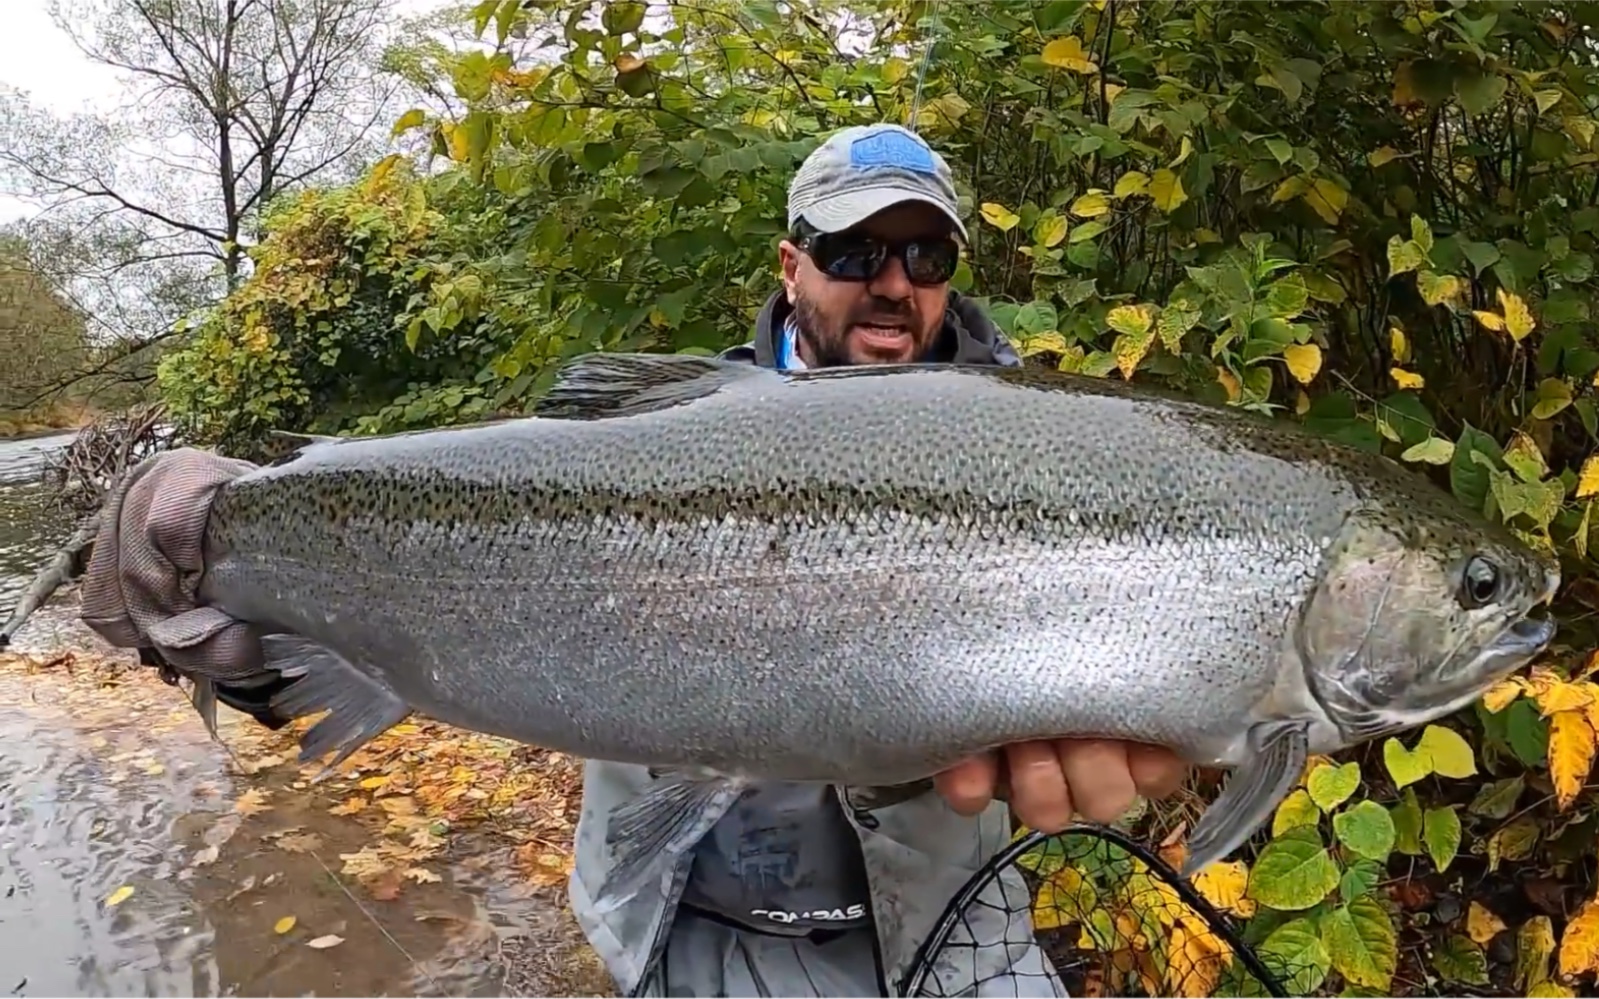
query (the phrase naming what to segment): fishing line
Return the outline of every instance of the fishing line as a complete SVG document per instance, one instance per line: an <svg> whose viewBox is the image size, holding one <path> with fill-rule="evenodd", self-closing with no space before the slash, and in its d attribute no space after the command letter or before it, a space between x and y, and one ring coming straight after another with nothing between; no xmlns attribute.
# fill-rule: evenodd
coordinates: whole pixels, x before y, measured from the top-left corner
<svg viewBox="0 0 1599 999"><path fill-rule="evenodd" d="M917 131L916 124L922 99L925 78L937 41L936 20L935 13L941 0L931 0L927 16L930 22L927 31L928 39L918 71L909 124L911 131Z"/></svg>

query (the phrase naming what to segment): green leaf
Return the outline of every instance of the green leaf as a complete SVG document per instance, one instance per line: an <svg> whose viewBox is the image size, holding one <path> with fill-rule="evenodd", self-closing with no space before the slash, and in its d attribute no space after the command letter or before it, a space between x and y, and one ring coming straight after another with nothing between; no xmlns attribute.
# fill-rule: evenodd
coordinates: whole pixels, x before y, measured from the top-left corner
<svg viewBox="0 0 1599 999"><path fill-rule="evenodd" d="M1294 152L1292 144L1279 138L1269 138L1264 141L1267 149L1280 165L1286 165L1293 157Z"/></svg>
<svg viewBox="0 0 1599 999"><path fill-rule="evenodd" d="M1339 842L1356 855L1374 861L1385 861L1392 851L1396 836L1395 826L1389 812L1380 804L1367 800L1356 803L1333 817L1333 827Z"/></svg>
<svg viewBox="0 0 1599 999"><path fill-rule="evenodd" d="M1383 752L1385 765L1396 786L1401 789L1423 779L1431 774L1431 760L1424 755L1405 748L1397 738L1391 737L1384 741Z"/></svg>
<svg viewBox="0 0 1599 999"><path fill-rule="evenodd" d="M1419 246L1412 240L1402 240L1396 235L1391 237L1387 245L1387 256L1390 278L1415 270L1426 262L1426 256Z"/></svg>
<svg viewBox="0 0 1599 999"><path fill-rule="evenodd" d="M1304 916L1281 925L1266 938L1256 950L1264 965L1280 979L1290 995L1301 996L1313 994L1321 985L1331 969L1331 959L1312 919Z"/></svg>
<svg viewBox="0 0 1599 999"><path fill-rule="evenodd" d="M1457 853L1462 839L1462 828L1458 814L1453 808L1440 806L1425 811L1422 837L1429 855L1438 871L1447 870Z"/></svg>
<svg viewBox="0 0 1599 999"><path fill-rule="evenodd" d="M1348 865L1340 879L1339 890L1340 896L1346 901L1355 899L1372 891L1385 877L1384 866L1371 860L1357 859Z"/></svg>
<svg viewBox="0 0 1599 999"><path fill-rule="evenodd" d="M1472 458L1473 454L1480 453L1489 458L1495 466L1502 461L1502 449L1492 437L1464 421L1462 431L1456 442L1450 465L1450 486L1455 497L1470 508L1480 512L1484 510L1490 487L1489 470Z"/></svg>
<svg viewBox="0 0 1599 999"><path fill-rule="evenodd" d="M1358 789L1361 777L1359 764L1354 761L1337 766L1321 763L1312 770L1306 782L1306 786L1309 796L1322 811L1329 812L1341 805Z"/></svg>
<svg viewBox="0 0 1599 999"><path fill-rule="evenodd" d="M1335 908L1321 919L1321 935L1333 968L1351 983L1384 991L1390 987L1398 962L1397 933L1391 917L1376 899L1363 895Z"/></svg>
<svg viewBox="0 0 1599 999"><path fill-rule="evenodd" d="M1272 831L1273 837L1279 837L1289 830L1306 826L1315 828L1319 823L1322 814L1305 789L1296 789L1287 796L1274 812Z"/></svg>
<svg viewBox="0 0 1599 999"><path fill-rule="evenodd" d="M1420 855L1424 849L1422 842L1423 824L1423 814L1414 788L1406 788L1397 803L1390 808L1390 813L1395 829L1395 848L1400 852L1413 856Z"/></svg>
<svg viewBox="0 0 1599 999"><path fill-rule="evenodd" d="M1541 766L1547 758L1549 733L1547 720L1543 718L1534 703L1524 699L1512 703L1505 711L1506 742L1525 767Z"/></svg>
<svg viewBox="0 0 1599 999"><path fill-rule="evenodd" d="M1416 752L1425 752L1431 759L1430 771L1439 775L1455 779L1462 779L1476 775L1477 771L1473 748L1459 733L1446 726L1431 724L1426 726L1416 746Z"/></svg>
<svg viewBox="0 0 1599 999"><path fill-rule="evenodd" d="M1431 962L1433 968L1445 981L1474 986L1486 986L1490 984L1486 954L1480 946L1463 934L1451 934L1434 947Z"/></svg>
<svg viewBox="0 0 1599 999"><path fill-rule="evenodd" d="M1481 787L1468 808L1469 813L1497 820L1504 820L1511 814L1525 789L1525 780L1521 775L1495 781Z"/></svg>
<svg viewBox="0 0 1599 999"><path fill-rule="evenodd" d="M1461 251L1470 262L1476 275L1480 275L1500 260L1501 252L1495 244L1483 242L1461 241L1460 246Z"/></svg>
<svg viewBox="0 0 1599 999"><path fill-rule="evenodd" d="M410 129L418 127L424 124L426 120L426 114L423 109L413 108L408 110L397 119L392 128L391 134L397 136Z"/></svg>
<svg viewBox="0 0 1599 999"><path fill-rule="evenodd" d="M1338 885L1339 875L1335 864L1318 837L1301 836L1296 829L1266 844L1250 873L1247 894L1262 904L1281 911L1297 911L1310 908L1326 898Z"/></svg>
<svg viewBox="0 0 1599 999"><path fill-rule="evenodd" d="M1434 245L1433 234L1427 221L1421 216L1413 214L1410 218L1411 239L1424 254L1430 254Z"/></svg>
<svg viewBox="0 0 1599 999"><path fill-rule="evenodd" d="M1401 460L1411 462L1419 462L1437 465L1450 464L1455 451L1455 444L1447 439L1431 436L1426 439L1406 449L1400 456Z"/></svg>
<svg viewBox="0 0 1599 999"><path fill-rule="evenodd" d="M1308 289L1303 278L1296 273L1288 275L1274 282L1270 287L1266 296L1266 304L1271 316L1280 319L1290 319L1301 314L1308 303Z"/></svg>
<svg viewBox="0 0 1599 999"><path fill-rule="evenodd" d="M1103 232L1109 227L1102 219L1094 219L1072 229L1068 238L1068 245L1075 245L1091 239Z"/></svg>
<svg viewBox="0 0 1599 999"><path fill-rule="evenodd" d="M1474 116L1484 113L1498 104L1506 92L1508 84L1505 78L1493 73L1478 72L1460 77L1456 82L1456 95L1463 109L1469 114Z"/></svg>
<svg viewBox="0 0 1599 999"><path fill-rule="evenodd" d="M1562 379L1552 377L1543 379L1538 385L1531 414L1534 419L1549 420L1561 412L1573 402L1572 387Z"/></svg>
<svg viewBox="0 0 1599 999"><path fill-rule="evenodd" d="M1055 307L1047 301L1035 301L1022 305L1015 318L1015 327L1017 332L1024 336L1035 336L1058 329L1058 317Z"/></svg>

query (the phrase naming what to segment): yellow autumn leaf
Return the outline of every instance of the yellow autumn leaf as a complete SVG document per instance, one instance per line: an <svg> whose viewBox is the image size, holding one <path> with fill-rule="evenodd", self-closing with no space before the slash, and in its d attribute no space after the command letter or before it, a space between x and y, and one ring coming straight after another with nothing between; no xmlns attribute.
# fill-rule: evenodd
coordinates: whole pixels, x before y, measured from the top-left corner
<svg viewBox="0 0 1599 999"><path fill-rule="evenodd" d="M282 917L275 922L273 929L274 933L278 935L282 935L287 933L294 928L297 922L297 918L292 915Z"/></svg>
<svg viewBox="0 0 1599 999"><path fill-rule="evenodd" d="M1303 389L1299 389L1296 394L1295 407L1296 415L1303 416L1308 412L1311 406L1311 399Z"/></svg>
<svg viewBox="0 0 1599 999"><path fill-rule="evenodd" d="M1599 971L1599 899L1589 899L1568 923L1560 943L1558 965L1561 976L1574 976Z"/></svg>
<svg viewBox="0 0 1599 999"><path fill-rule="evenodd" d="M1110 209L1109 200L1102 191L1091 191L1082 195L1075 200L1069 210L1072 215L1084 218L1093 218L1107 213Z"/></svg>
<svg viewBox="0 0 1599 999"><path fill-rule="evenodd" d="M1400 390L1419 389L1425 386L1424 376L1396 367L1390 368L1390 374L1397 386Z"/></svg>
<svg viewBox="0 0 1599 999"><path fill-rule="evenodd" d="M1151 179L1141 171L1133 170L1122 175L1117 181L1113 190L1113 197L1119 199L1145 193Z"/></svg>
<svg viewBox="0 0 1599 999"><path fill-rule="evenodd" d="M1368 156L1368 163L1373 167L1381 167L1403 155L1394 147L1385 145L1372 152Z"/></svg>
<svg viewBox="0 0 1599 999"><path fill-rule="evenodd" d="M1584 709L1595 701L1596 689L1592 683L1567 681L1554 674L1545 674L1538 677L1533 687L1533 695L1542 715L1548 717L1558 712Z"/></svg>
<svg viewBox="0 0 1599 999"><path fill-rule="evenodd" d="M1303 195L1303 200L1325 221L1330 225L1336 224L1348 201L1348 192L1328 178L1317 178Z"/></svg>
<svg viewBox="0 0 1599 999"><path fill-rule="evenodd" d="M1020 216L998 203L989 202L981 204L980 213L983 219L1001 231L1008 231L1016 226L1020 221Z"/></svg>
<svg viewBox="0 0 1599 999"><path fill-rule="evenodd" d="M1053 248L1063 241L1068 233L1069 223L1065 217L1057 215L1051 215L1042 220L1035 230L1035 236L1044 247Z"/></svg>
<svg viewBox="0 0 1599 999"><path fill-rule="evenodd" d="M1549 958L1555 953L1556 943L1551 919L1544 914L1529 918L1517 931L1515 971L1515 982L1518 988L1528 990L1547 979Z"/></svg>
<svg viewBox="0 0 1599 999"><path fill-rule="evenodd" d="M1397 326L1390 328L1390 350L1396 363L1402 364L1407 363L1410 359L1409 343L1405 333Z"/></svg>
<svg viewBox="0 0 1599 999"><path fill-rule="evenodd" d="M1593 764L1596 748L1595 735L1584 710L1557 711L1550 719L1548 749L1547 753L1551 779L1554 784L1558 808L1563 811L1569 807L1581 790Z"/></svg>
<svg viewBox="0 0 1599 999"><path fill-rule="evenodd" d="M1225 367L1217 366L1217 381L1224 387L1229 402L1237 402L1241 397L1241 384L1235 375Z"/></svg>
<svg viewBox="0 0 1599 999"><path fill-rule="evenodd" d="M1501 932L1506 929L1506 924L1495 914L1477 901L1472 901L1468 907L1467 920L1467 932L1471 939L1479 945L1486 946Z"/></svg>
<svg viewBox="0 0 1599 999"><path fill-rule="evenodd" d="M106 898L104 904L107 907L115 907L125 901L134 894L134 887L125 885L117 889Z"/></svg>
<svg viewBox="0 0 1599 999"><path fill-rule="evenodd" d="M1282 181L1273 192L1270 202L1275 204L1289 201L1308 192L1310 188L1310 181L1302 175L1294 175Z"/></svg>
<svg viewBox="0 0 1599 999"><path fill-rule="evenodd" d="M1322 352L1317 344L1294 344L1283 348L1282 355L1290 373L1302 384L1309 384L1316 376L1322 366Z"/></svg>
<svg viewBox="0 0 1599 999"><path fill-rule="evenodd" d="M1174 211L1188 199L1179 177L1169 169L1162 168L1156 170L1150 181L1148 190L1156 209L1168 214Z"/></svg>
<svg viewBox="0 0 1599 999"><path fill-rule="evenodd" d="M1166 994L1194 997L1208 997L1213 995L1232 956L1229 948L1203 921L1185 917L1173 928L1167 944L1165 978Z"/></svg>
<svg viewBox="0 0 1599 999"><path fill-rule="evenodd" d="M1497 683L1486 692L1482 699L1485 708L1491 713L1498 713L1518 698L1525 689L1518 678L1512 678Z"/></svg>
<svg viewBox="0 0 1599 999"><path fill-rule="evenodd" d="M1599 455L1592 455L1586 459L1581 467L1576 488L1576 498L1585 498L1599 493Z"/></svg>
<svg viewBox="0 0 1599 999"><path fill-rule="evenodd" d="M1041 885L1034 898L1032 912L1034 927L1039 930L1059 928L1082 920L1087 908L1094 904L1094 888L1075 867L1063 867Z"/></svg>
<svg viewBox="0 0 1599 999"><path fill-rule="evenodd" d="M1547 980L1536 984L1525 992L1527 999L1575 999L1577 993L1554 981Z"/></svg>
<svg viewBox="0 0 1599 999"><path fill-rule="evenodd" d="M1495 332L1504 332L1506 327L1503 319L1498 315L1492 312L1480 310L1472 310L1473 317L1485 328Z"/></svg>
<svg viewBox="0 0 1599 999"><path fill-rule="evenodd" d="M1515 341L1519 342L1532 332L1536 324L1527 303L1518 295L1501 287L1496 291L1503 318L1504 329Z"/></svg>
<svg viewBox="0 0 1599 999"><path fill-rule="evenodd" d="M1256 901L1246 896L1249 870L1246 863L1242 861L1213 862L1193 877L1194 888L1215 907L1246 919L1253 917L1256 911Z"/></svg>
<svg viewBox="0 0 1599 999"><path fill-rule="evenodd" d="M1054 39L1045 45L1041 54L1042 61L1049 66L1083 74L1092 74L1097 72L1099 67L1088 56L1080 39L1074 35Z"/></svg>

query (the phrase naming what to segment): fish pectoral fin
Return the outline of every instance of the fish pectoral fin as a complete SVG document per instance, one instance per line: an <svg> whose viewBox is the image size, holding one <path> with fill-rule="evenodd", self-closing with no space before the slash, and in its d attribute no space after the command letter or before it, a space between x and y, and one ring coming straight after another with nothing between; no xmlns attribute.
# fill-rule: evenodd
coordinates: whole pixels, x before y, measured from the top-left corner
<svg viewBox="0 0 1599 999"><path fill-rule="evenodd" d="M300 762L306 763L336 749L338 753L313 780L320 781L363 745L407 717L412 709L392 689L353 665L337 653L317 643L296 635L278 634L263 637L262 644L267 666L288 677L299 677L297 681L271 698L270 707L281 716L294 719L326 710L330 712L307 731L300 740Z"/></svg>
<svg viewBox="0 0 1599 999"><path fill-rule="evenodd" d="M1187 841L1188 854L1182 873L1185 878L1224 858L1238 848L1266 821L1285 798L1303 771L1309 755L1309 721L1297 720L1256 723L1250 730L1249 743L1253 753L1248 761L1236 769L1217 798L1204 812Z"/></svg>
<svg viewBox="0 0 1599 999"><path fill-rule="evenodd" d="M747 784L738 779L667 772L633 800L613 812L607 826L607 843L613 864L594 902L599 912L609 912L636 896L654 871L664 873L663 860L673 869L682 856L693 850L747 790Z"/></svg>
<svg viewBox="0 0 1599 999"><path fill-rule="evenodd" d="M710 395L725 385L745 378L778 377L774 372L743 363L696 355L628 353L595 353L576 358L561 368L552 387L532 406L531 413L534 417L587 420L635 415L676 406Z"/></svg>

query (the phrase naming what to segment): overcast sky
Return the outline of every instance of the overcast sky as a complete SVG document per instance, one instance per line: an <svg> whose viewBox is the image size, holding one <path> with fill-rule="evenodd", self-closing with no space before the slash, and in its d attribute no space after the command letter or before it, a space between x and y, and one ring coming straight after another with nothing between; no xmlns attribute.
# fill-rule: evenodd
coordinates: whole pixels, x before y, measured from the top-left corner
<svg viewBox="0 0 1599 999"><path fill-rule="evenodd" d="M0 86L26 91L33 102L59 112L114 108L120 86L117 74L83 56L69 37L55 26L48 12L48 0L0 0L5 15L0 21ZM36 210L32 206L0 193L0 225ZM445 0L394 0L397 14L403 17L441 7Z"/></svg>

